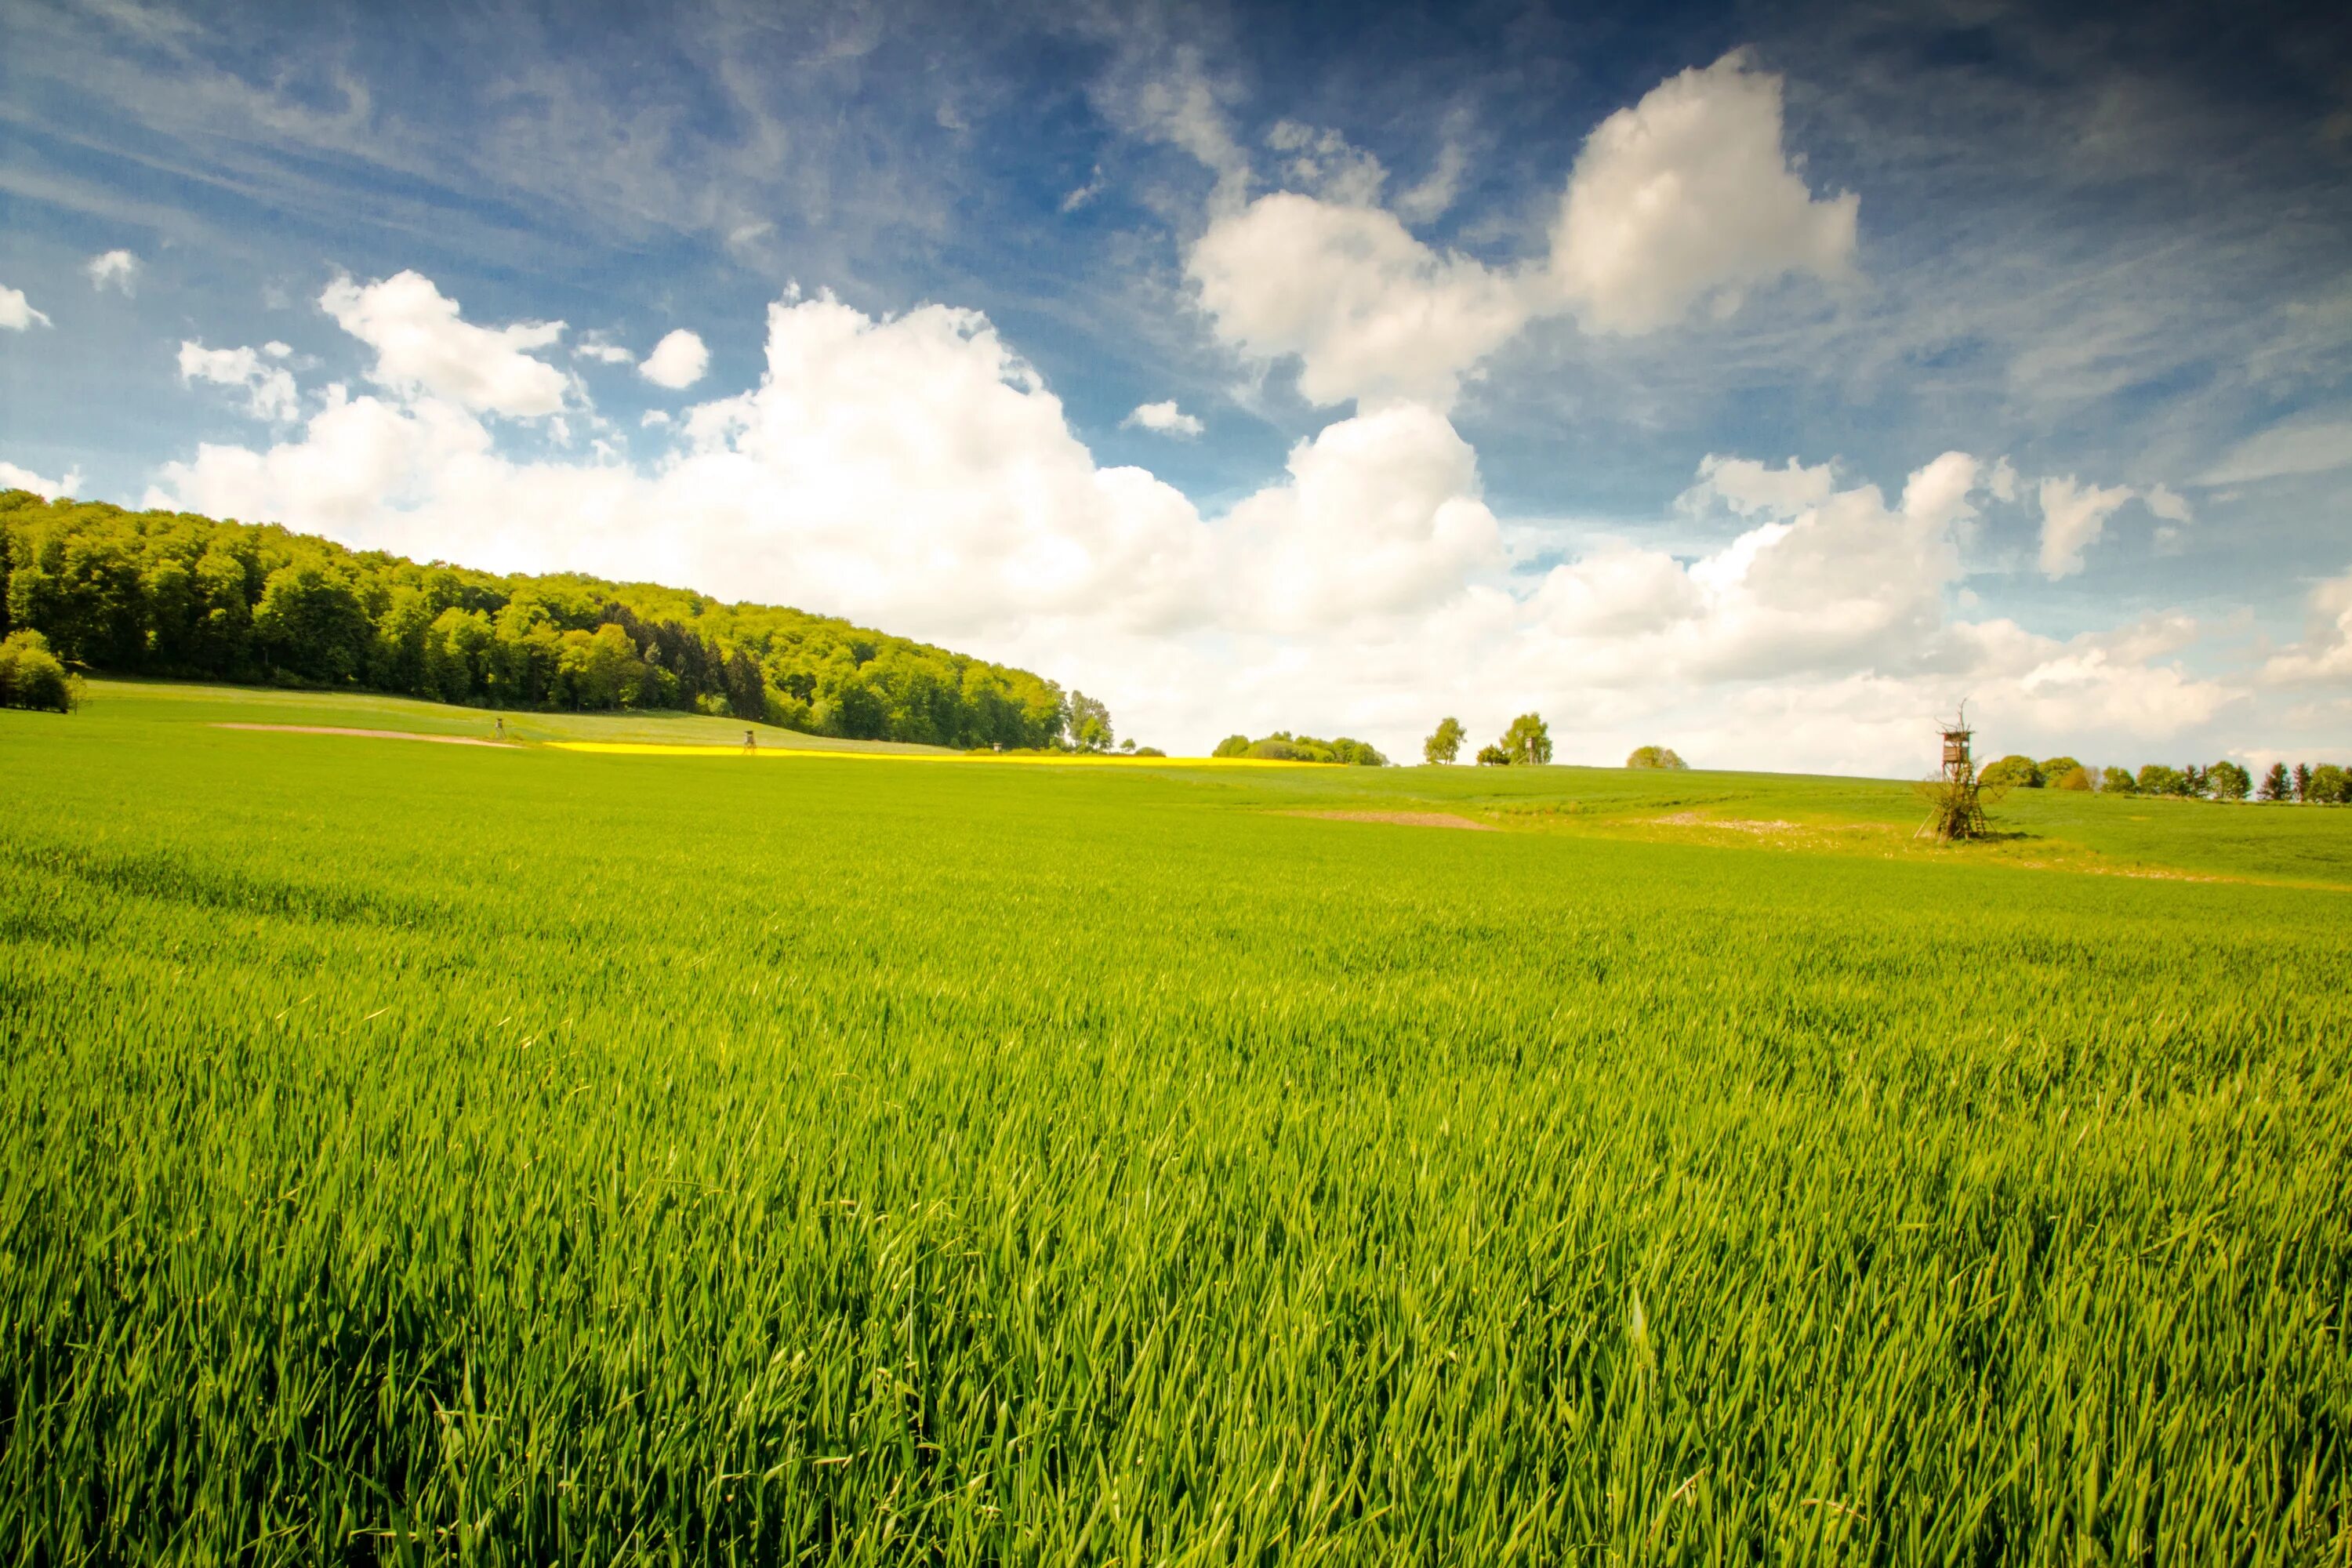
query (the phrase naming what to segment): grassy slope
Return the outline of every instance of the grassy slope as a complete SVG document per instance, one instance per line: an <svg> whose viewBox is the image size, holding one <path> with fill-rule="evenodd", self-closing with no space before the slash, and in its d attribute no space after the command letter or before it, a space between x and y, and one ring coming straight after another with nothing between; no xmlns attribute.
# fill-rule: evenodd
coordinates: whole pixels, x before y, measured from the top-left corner
<svg viewBox="0 0 2352 1568"><path fill-rule="evenodd" d="M761 746L784 749L818 748L881 753L936 752L940 749L892 742L831 740L729 717L663 712L575 713L484 710L381 694L356 695L180 682L102 679L91 681L85 713L101 730L115 725L190 725L231 722L332 726L489 738L502 718L509 740L525 742L592 740L699 745L739 743L746 728L756 731Z"/></svg>
<svg viewBox="0 0 2352 1568"><path fill-rule="evenodd" d="M2349 939L2333 889L2032 873L1981 857L1654 826L1681 808L1765 819L1908 823L1899 785L1697 774L949 768L827 760L764 766L216 731L214 708L106 691L74 719L0 712L0 1555L89 1542L122 1556L203 1546L307 1559L389 1529L524 1560L604 1560L622 1549L857 1561L1399 1561L1619 1560L2330 1561L2352 1518L2352 1373L2339 1332L2352 1277ZM2345 813L2171 808L2138 824L2034 801L2087 854L2338 880ZM1488 812L1537 832L1455 834L1286 816L1352 804Z"/></svg>

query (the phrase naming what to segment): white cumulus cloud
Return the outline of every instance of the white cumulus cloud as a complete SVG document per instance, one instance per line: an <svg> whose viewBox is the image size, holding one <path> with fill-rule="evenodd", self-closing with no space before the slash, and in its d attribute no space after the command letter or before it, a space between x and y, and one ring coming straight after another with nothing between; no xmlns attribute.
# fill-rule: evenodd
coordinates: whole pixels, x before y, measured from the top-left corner
<svg viewBox="0 0 2352 1568"><path fill-rule="evenodd" d="M36 323L45 326L52 325L49 316L31 306L25 292L0 283L0 329L24 331Z"/></svg>
<svg viewBox="0 0 2352 1568"><path fill-rule="evenodd" d="M341 278L321 293L320 305L343 329L376 351L377 360L369 378L403 395L430 394L473 411L533 419L555 415L564 407L567 382L562 373L526 351L553 345L565 329L562 322L521 322L493 330L463 321L458 301L443 295L432 279L410 269L363 286Z"/></svg>
<svg viewBox="0 0 2352 1568"><path fill-rule="evenodd" d="M2266 679L2278 684L2352 683L2352 573L2317 584L2309 596L2307 630L2303 641L2268 658L2262 672Z"/></svg>
<svg viewBox="0 0 2352 1568"><path fill-rule="evenodd" d="M362 396L331 385L291 437L266 446L207 445L161 472L150 502L313 528L356 544L505 569L579 570L801 605L1027 665L1109 699L1125 731L1181 749L1280 725L1356 733L1407 755L1437 713L1457 711L1483 736L1529 708L1551 719L1565 759L1612 762L1633 743L1660 740L1702 760L1899 772L1927 742L1924 718L1969 695L2022 748L2095 754L2103 739L2176 735L2228 707L2235 689L2177 662L2197 627L2186 620L2056 640L2002 621L1956 619L1961 536L2004 469L1948 451L1909 474L1895 500L1823 465L1713 457L1696 476L1674 533L1720 524L1721 542L1690 557L1629 537L1597 540L1536 578L1513 576L1470 447L1435 404L1392 399L1298 442L1266 485L1214 517L1142 468L1098 466L1045 381L980 313L934 304L887 318L793 293L768 310L766 369L756 386L685 410L656 459L631 463L611 448L526 460L499 450L481 413L415 381Z"/></svg>
<svg viewBox="0 0 2352 1568"><path fill-rule="evenodd" d="M1704 300L1721 316L1737 308L1747 289L1795 272L1833 280L1849 271L1855 247L1858 198L1849 193L1816 201L1783 149L1782 82L1778 76L1754 70L1744 53L1734 52L1705 68L1685 70L1603 121L1590 136L1570 175L1553 234L1551 280L1588 329L1608 332L1642 332L1672 324Z"/></svg>
<svg viewBox="0 0 2352 1568"><path fill-rule="evenodd" d="M138 257L130 250L118 248L93 257L87 262L85 269L95 289L100 291L111 288L128 297L133 294L142 265Z"/></svg>
<svg viewBox="0 0 2352 1568"><path fill-rule="evenodd" d="M210 350L197 341L182 341L176 363L184 384L199 381L247 389L248 412L256 418L275 422L291 422L299 416L299 406L297 384L291 374L282 366L264 363L265 351L246 347ZM285 345L274 344L268 347L282 349Z"/></svg>
<svg viewBox="0 0 2352 1568"><path fill-rule="evenodd" d="M1412 236L1394 215L1377 207L1336 204L1297 193L1272 194L1212 223L1189 256L1187 267L1219 336L1255 359L1299 358L1301 393L1318 405L1405 398L1448 405L1471 366L1521 330L1528 314L1524 288L1471 258L1439 252Z"/></svg>
<svg viewBox="0 0 2352 1568"><path fill-rule="evenodd" d="M1205 425L1197 416L1182 412L1174 399L1138 405L1123 421L1122 425L1189 439L1197 437L1204 432Z"/></svg>
<svg viewBox="0 0 2352 1568"><path fill-rule="evenodd" d="M32 470L5 460L0 460L0 489L14 489L26 490L51 500L74 494L79 488L82 477L78 469L70 470L61 479L48 479Z"/></svg>
<svg viewBox="0 0 2352 1568"><path fill-rule="evenodd" d="M1447 406L1481 361L1538 317L1572 313L1590 331L1646 333L1679 321L1701 302L1727 317L1752 289L1795 273L1835 280L1852 272L1859 198L1848 194L1816 201L1782 145L1782 81L1736 54L1671 79L1594 129L1568 179L1547 256L1503 268L1424 244L1379 199L1386 171L1336 134L1283 121L1270 137L1282 189L1246 204L1222 202L1187 258L1187 272L1218 337L1251 358L1268 362L1297 356L1301 394L1318 405L1408 398ZM1408 216L1441 211L1460 174L1459 153L1398 202Z"/></svg>
<svg viewBox="0 0 2352 1568"><path fill-rule="evenodd" d="M640 364L640 373L646 379L676 391L691 385L702 377L709 366L709 353L701 337L690 331L680 329L667 333Z"/></svg>

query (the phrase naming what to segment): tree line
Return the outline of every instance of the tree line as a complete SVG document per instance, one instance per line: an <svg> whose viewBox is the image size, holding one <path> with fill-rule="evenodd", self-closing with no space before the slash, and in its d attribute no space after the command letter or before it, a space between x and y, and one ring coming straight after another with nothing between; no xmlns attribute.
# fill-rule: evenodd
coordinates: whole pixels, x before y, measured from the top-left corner
<svg viewBox="0 0 2352 1568"><path fill-rule="evenodd" d="M2066 755L2039 761L2016 753L1987 764L1979 776L1980 784L1992 787L2095 791L2105 795L2236 802L2251 799L2264 802L2314 804L2352 804L2352 771L2333 763L2318 764L2273 763L2258 782L2245 767L2225 759L2210 764L2144 764L2136 773L2117 765L2095 769Z"/></svg>
<svg viewBox="0 0 2352 1568"><path fill-rule="evenodd" d="M1386 766L1389 760L1370 743L1343 736L1328 741L1277 730L1255 741L1238 732L1221 741L1212 753L1213 757L1307 762L1345 765Z"/></svg>
<svg viewBox="0 0 2352 1568"><path fill-rule="evenodd" d="M320 537L184 513L141 510L0 490L0 636L19 650L10 660L113 672L398 693L457 703L522 709L653 709L730 715L816 734L971 748L1111 750L1113 726L1103 704L1031 673L793 609L718 599L654 584L613 583L578 574L503 575L343 547Z"/></svg>

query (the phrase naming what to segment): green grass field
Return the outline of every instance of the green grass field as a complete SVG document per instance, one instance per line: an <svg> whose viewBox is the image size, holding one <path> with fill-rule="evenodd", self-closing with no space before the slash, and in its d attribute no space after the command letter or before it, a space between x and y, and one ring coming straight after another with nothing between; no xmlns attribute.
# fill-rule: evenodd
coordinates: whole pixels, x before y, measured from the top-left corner
<svg viewBox="0 0 2352 1568"><path fill-rule="evenodd" d="M858 759L613 756L215 729L222 721L483 732L486 716L400 701L99 683L79 715L0 714L0 1555L10 1561L1028 1563L2344 1563L2352 1554L2351 811L2012 796L1995 815L2018 838L1965 850L1918 844L1907 786L1850 780L1605 770L1068 768ZM685 721L531 718L522 739L711 739ZM1319 811L1457 814L1496 833L1314 817Z"/></svg>

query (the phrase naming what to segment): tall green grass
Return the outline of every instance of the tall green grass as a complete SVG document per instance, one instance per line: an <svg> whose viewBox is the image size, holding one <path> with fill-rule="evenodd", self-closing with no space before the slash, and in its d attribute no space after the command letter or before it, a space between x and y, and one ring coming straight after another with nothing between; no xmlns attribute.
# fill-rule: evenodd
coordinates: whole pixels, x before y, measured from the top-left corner
<svg viewBox="0 0 2352 1568"><path fill-rule="evenodd" d="M2342 1339L2352 1258L2344 894L1543 833L1459 834L1293 816L1310 784L1217 775L810 761L744 766L226 732L105 711L0 721L0 1553L14 1561L1066 1563L2333 1563L2352 1551L2352 1371Z"/></svg>

